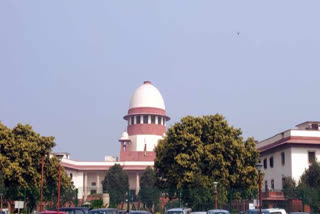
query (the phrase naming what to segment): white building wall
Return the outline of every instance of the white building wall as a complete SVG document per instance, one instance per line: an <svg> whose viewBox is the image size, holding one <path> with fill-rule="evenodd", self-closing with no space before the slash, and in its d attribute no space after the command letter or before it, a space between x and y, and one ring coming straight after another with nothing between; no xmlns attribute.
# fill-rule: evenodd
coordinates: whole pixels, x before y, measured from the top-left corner
<svg viewBox="0 0 320 214"><path fill-rule="evenodd" d="M315 152L316 158L319 162L320 158L320 148L304 147L305 148L296 147L294 148L292 148L292 160L294 164L294 165L292 168L292 175L293 179L297 182L299 181L300 177L309 166L308 152Z"/></svg>
<svg viewBox="0 0 320 214"><path fill-rule="evenodd" d="M262 165L264 163L264 159L267 159L267 167L265 170L263 166L264 175L264 179L262 185L262 189L265 190L265 181L269 182L268 183L268 187L271 191L271 180L274 180L274 190L281 190L282 188L282 179L283 177L292 176L292 172L291 170L292 166L291 155L291 148L286 148L288 149L279 150L273 153L261 156L261 161ZM285 161L284 165L282 165L281 154L283 151L285 155ZM270 167L270 158L273 157L273 168Z"/></svg>
<svg viewBox="0 0 320 214"><path fill-rule="evenodd" d="M73 183L76 189L77 188L78 190L78 198L82 198L83 196L83 188L82 188L84 180L84 175L82 171L78 171L69 169L65 169L65 172L66 170L68 176L71 177L71 173L72 175L72 180L71 180Z"/></svg>
<svg viewBox="0 0 320 214"><path fill-rule="evenodd" d="M308 152L315 152L317 160L320 160L320 148L315 148L305 146L307 147L293 147L282 150L275 151L276 152L261 156L261 163L263 164L265 159L267 159L267 169L263 168L265 176L262 185L262 189L265 190L265 182L267 179L269 191L271 189L271 180L274 179L274 190L282 190L282 178L290 176L298 183L301 176L304 172L309 166ZM285 154L285 163L286 164L282 165L281 158L281 154L283 151ZM270 159L272 156L274 160L274 165L272 169L270 166Z"/></svg>
<svg viewBox="0 0 320 214"><path fill-rule="evenodd" d="M164 138L163 137L158 135L133 135L129 137L131 141L130 147L131 149L131 151L144 151L145 145L146 143L147 145L147 151L154 151L154 149L158 143L160 139Z"/></svg>

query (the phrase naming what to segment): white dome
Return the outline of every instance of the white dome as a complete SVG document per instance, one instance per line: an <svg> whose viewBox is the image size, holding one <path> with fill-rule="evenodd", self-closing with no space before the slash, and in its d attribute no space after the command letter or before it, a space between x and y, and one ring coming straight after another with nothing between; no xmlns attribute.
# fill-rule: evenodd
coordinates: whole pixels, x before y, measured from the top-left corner
<svg viewBox="0 0 320 214"><path fill-rule="evenodd" d="M142 85L138 88L136 90L132 96L130 102L129 109L143 107L148 107L157 108L165 110L165 106L163 98L161 94L157 88L152 85L150 81L145 81L143 85Z"/></svg>
<svg viewBox="0 0 320 214"><path fill-rule="evenodd" d="M129 140L129 137L127 132L125 131L124 131L121 136L120 141Z"/></svg>

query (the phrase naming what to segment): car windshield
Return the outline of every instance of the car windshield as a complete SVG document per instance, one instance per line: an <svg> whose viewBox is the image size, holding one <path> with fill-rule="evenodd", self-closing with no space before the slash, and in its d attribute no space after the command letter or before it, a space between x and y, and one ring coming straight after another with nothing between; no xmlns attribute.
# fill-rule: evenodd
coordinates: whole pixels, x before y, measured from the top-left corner
<svg viewBox="0 0 320 214"><path fill-rule="evenodd" d="M117 211L115 210L99 210L95 211L90 211L89 214L117 214Z"/></svg>
<svg viewBox="0 0 320 214"><path fill-rule="evenodd" d="M166 214L183 214L183 212L181 211L167 211Z"/></svg>
<svg viewBox="0 0 320 214"><path fill-rule="evenodd" d="M134 212L130 212L130 214L147 214L147 212L145 212L133 211Z"/></svg>
<svg viewBox="0 0 320 214"><path fill-rule="evenodd" d="M257 210L251 210L247 213L250 214L257 214L260 212ZM263 211L263 209L261 213L264 214L270 214L270 212L268 211ZM280 214L281 214L281 213L280 212Z"/></svg>
<svg viewBox="0 0 320 214"><path fill-rule="evenodd" d="M210 211L212 212L208 212L208 214L229 214L227 212L217 211Z"/></svg>

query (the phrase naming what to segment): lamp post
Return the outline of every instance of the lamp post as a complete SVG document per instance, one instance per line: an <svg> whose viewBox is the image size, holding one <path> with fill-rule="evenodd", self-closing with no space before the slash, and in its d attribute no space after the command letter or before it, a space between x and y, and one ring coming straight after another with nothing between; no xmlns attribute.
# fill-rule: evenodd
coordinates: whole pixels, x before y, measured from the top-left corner
<svg viewBox="0 0 320 214"><path fill-rule="evenodd" d="M258 171L258 202L259 214L260 214L263 212L261 211L262 207L261 192L261 174L262 164L260 163L259 162L256 166L256 167Z"/></svg>
<svg viewBox="0 0 320 214"><path fill-rule="evenodd" d="M60 202L60 187L61 183L60 185L61 177L61 161L63 157L63 154L55 154L55 155L58 159L59 160L58 171L58 186L57 193L58 191L57 202L57 214L59 214Z"/></svg>
<svg viewBox="0 0 320 214"><path fill-rule="evenodd" d="M40 191L40 211L43 211L43 186L44 170L44 163L45 153L42 153L41 162L41 176Z"/></svg>
<svg viewBox="0 0 320 214"><path fill-rule="evenodd" d="M217 194L218 196L217 187L218 182L213 182L214 186L214 208L217 209L218 207L217 203L218 205L217 201L218 202Z"/></svg>
<svg viewBox="0 0 320 214"><path fill-rule="evenodd" d="M1 198L0 205L0 210L1 212L3 207L2 206L3 201L2 203L2 200L3 194L4 193L0 192L0 200Z"/></svg>

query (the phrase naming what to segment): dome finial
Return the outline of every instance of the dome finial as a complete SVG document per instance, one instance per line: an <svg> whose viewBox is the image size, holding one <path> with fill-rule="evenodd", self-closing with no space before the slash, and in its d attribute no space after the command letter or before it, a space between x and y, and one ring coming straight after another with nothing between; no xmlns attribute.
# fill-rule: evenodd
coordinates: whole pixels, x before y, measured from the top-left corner
<svg viewBox="0 0 320 214"><path fill-rule="evenodd" d="M151 84L151 81L144 81L144 84Z"/></svg>

